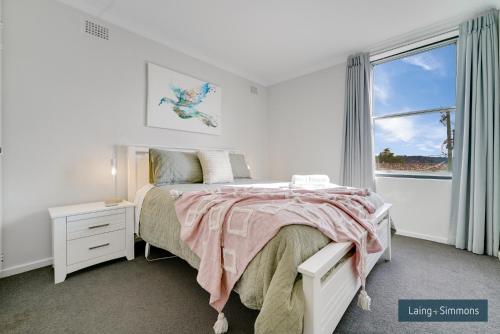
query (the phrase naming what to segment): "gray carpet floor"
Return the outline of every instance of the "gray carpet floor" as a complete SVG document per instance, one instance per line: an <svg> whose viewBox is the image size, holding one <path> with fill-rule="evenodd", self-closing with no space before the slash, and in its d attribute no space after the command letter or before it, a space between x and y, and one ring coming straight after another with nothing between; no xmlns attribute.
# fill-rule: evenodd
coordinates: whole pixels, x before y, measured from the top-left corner
<svg viewBox="0 0 500 334"><path fill-rule="evenodd" d="M196 271L179 258L148 263L143 256L142 244L138 243L135 261L118 260L95 266L70 275L64 283L53 285L52 269L47 267L0 280L0 333L213 333L211 328L216 318L216 312L208 306L208 295L196 283ZM496 258L476 255L445 245L414 239L396 236L393 240L393 261L379 263L368 278L367 289L373 300L372 312L363 312L352 302L335 333L500 333L500 261ZM397 305L400 298L434 298L489 299L489 321L485 323L398 323L397 318ZM258 313L243 307L237 295L233 294L225 309L230 325L230 333L253 333L253 324ZM163 251L155 249L152 256L164 256Z"/></svg>

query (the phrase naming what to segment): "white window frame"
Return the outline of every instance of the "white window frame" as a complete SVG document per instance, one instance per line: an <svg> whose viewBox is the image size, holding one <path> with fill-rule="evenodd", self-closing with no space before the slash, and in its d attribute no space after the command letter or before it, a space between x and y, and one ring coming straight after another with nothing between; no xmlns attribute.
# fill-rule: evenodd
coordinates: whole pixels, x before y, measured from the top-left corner
<svg viewBox="0 0 500 334"><path fill-rule="evenodd" d="M370 55L370 62L373 66L406 57L450 44L456 43L458 38L458 29L454 29L431 37L413 42L400 46ZM444 112L455 112L455 106L446 106L444 107L434 108L397 113L378 116L371 116L372 125L372 129L374 129L375 120L399 117L404 117L422 114ZM375 177L382 177L416 178L431 179L451 179L453 175L449 174L440 175L425 173L413 173L408 171L404 171L391 173L375 170ZM372 131L373 143L374 141L374 131ZM373 159L377 156L374 150Z"/></svg>

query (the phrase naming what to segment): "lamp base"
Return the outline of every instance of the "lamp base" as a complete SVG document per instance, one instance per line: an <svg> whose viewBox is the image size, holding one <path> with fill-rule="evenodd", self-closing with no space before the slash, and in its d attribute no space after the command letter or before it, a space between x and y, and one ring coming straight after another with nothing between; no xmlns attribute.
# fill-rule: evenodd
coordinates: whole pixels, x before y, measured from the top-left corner
<svg viewBox="0 0 500 334"><path fill-rule="evenodd" d="M116 206L122 202L123 200L120 198L109 198L104 201L105 206L108 207L112 206Z"/></svg>

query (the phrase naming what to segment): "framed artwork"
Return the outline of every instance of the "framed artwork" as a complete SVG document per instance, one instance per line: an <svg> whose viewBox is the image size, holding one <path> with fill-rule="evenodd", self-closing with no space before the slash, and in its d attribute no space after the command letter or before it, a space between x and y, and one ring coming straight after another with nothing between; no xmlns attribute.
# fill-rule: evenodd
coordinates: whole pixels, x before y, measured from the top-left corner
<svg viewBox="0 0 500 334"><path fill-rule="evenodd" d="M197 79L148 62L147 67L148 88L147 86L147 126L164 128L217 135L221 135L221 88L214 84Z"/></svg>

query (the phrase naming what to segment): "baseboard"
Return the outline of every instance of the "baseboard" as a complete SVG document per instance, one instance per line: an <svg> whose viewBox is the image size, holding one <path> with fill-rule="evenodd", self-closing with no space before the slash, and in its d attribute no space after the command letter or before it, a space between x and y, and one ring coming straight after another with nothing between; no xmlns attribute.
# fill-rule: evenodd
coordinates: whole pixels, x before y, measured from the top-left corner
<svg viewBox="0 0 500 334"><path fill-rule="evenodd" d="M14 275L32 270L51 265L53 262L52 256L51 258L47 258L27 263L13 266L5 268L1 270L0 271L0 278L6 277Z"/></svg>
<svg viewBox="0 0 500 334"><path fill-rule="evenodd" d="M0 270L0 278L6 277L14 275L32 270L51 265L53 261L51 257L23 264L13 266ZM434 236L403 230L398 229L396 234L404 236L426 240L446 244L448 244L447 238ZM499 257L500 259L500 252Z"/></svg>
<svg viewBox="0 0 500 334"><path fill-rule="evenodd" d="M397 229L396 235L400 235L415 238L431 241L445 244L449 244L447 238L417 233L409 231Z"/></svg>

